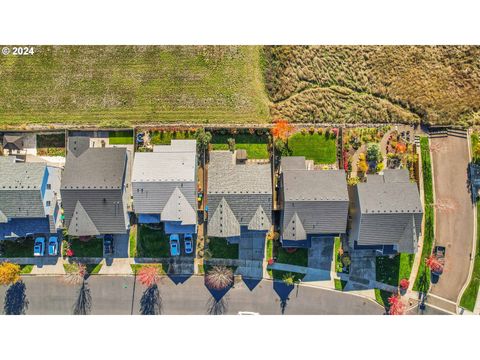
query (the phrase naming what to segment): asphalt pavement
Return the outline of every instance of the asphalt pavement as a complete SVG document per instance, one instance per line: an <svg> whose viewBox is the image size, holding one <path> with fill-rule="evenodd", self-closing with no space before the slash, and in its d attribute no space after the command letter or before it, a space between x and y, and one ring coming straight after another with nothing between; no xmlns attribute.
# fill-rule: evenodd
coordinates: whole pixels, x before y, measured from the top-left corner
<svg viewBox="0 0 480 360"><path fill-rule="evenodd" d="M292 314L302 315L321 314L371 314L380 315L384 313L384 309L373 301L351 294L301 285L292 287L286 285L281 282L239 280L232 288L222 292L211 291L204 284L204 278L196 276L188 277L162 278L157 288L147 291L131 276L108 276L94 275L87 279L85 287L81 291L81 285L73 285L66 283L63 276L31 276L23 278L23 283L8 287L0 287L0 298L4 299L3 313L48 314L94 314L101 315L116 314L120 315L157 314L188 314L195 315L218 314L236 314L240 311L257 313L265 315Z"/></svg>

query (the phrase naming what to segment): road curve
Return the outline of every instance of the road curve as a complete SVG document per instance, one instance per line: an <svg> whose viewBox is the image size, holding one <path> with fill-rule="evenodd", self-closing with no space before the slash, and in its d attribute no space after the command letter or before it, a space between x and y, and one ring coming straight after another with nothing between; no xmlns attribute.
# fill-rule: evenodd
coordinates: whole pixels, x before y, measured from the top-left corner
<svg viewBox="0 0 480 360"><path fill-rule="evenodd" d="M189 278L175 278L163 277L159 285L161 314L236 314L240 311L249 311L264 314L295 314L299 315L320 314L370 314L379 315L384 313L384 309L373 301L351 294L306 286L287 287L282 283L265 280L259 281L240 281L225 293L213 293L205 287L203 277L194 276ZM140 302L145 289L134 281L134 276L91 276L87 281L91 296L91 303L86 311L92 314L110 314L127 315L140 313ZM30 276L24 278L26 299L25 314L72 314L74 306L77 301L80 286L67 284L61 276ZM21 297L17 290L6 295L7 287L1 287L0 294L5 304L14 297ZM10 301L11 305L19 301Z"/></svg>

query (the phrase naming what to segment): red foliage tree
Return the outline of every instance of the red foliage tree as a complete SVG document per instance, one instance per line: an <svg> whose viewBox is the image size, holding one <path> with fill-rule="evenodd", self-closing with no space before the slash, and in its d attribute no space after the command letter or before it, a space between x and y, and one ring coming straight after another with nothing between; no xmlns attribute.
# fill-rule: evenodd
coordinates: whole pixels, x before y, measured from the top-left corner
<svg viewBox="0 0 480 360"><path fill-rule="evenodd" d="M138 272L137 274L137 278L139 282L143 285L147 287L151 287L152 286L158 282L160 278L159 272L157 267L153 266L143 266Z"/></svg>
<svg viewBox="0 0 480 360"><path fill-rule="evenodd" d="M276 120L273 127L271 131L274 138L276 139L280 139L284 141L286 141L289 136L294 130L294 126L288 123L288 121L283 119L279 119L281 120Z"/></svg>
<svg viewBox="0 0 480 360"><path fill-rule="evenodd" d="M407 146L403 143L399 143L401 142L397 143L396 147L396 151L402 154L406 152L407 148Z"/></svg>
<svg viewBox="0 0 480 360"><path fill-rule="evenodd" d="M443 271L443 264L437 259L435 255L431 254L429 258L426 259L426 264L430 269L432 271L436 273L442 273Z"/></svg>
<svg viewBox="0 0 480 360"><path fill-rule="evenodd" d="M402 290L407 290L409 286L409 281L405 278L401 280L399 285Z"/></svg>
<svg viewBox="0 0 480 360"><path fill-rule="evenodd" d="M66 251L66 256L70 257L74 256L74 254L73 250L69 249Z"/></svg>
<svg viewBox="0 0 480 360"><path fill-rule="evenodd" d="M389 308L389 315L403 315L404 313L405 308L404 304L401 300L400 296L396 294L392 294L392 296L388 298Z"/></svg>

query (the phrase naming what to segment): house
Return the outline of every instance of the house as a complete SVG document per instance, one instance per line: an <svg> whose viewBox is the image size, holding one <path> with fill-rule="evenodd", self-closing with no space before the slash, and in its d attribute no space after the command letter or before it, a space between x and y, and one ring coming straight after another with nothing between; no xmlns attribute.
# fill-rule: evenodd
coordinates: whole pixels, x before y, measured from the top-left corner
<svg viewBox="0 0 480 360"><path fill-rule="evenodd" d="M339 236L346 233L348 216L349 201L345 170L315 170L312 162L301 156L291 157L282 157L280 168L280 184L279 201L282 205L281 218L281 241L283 247L311 247L311 238Z"/></svg>
<svg viewBox="0 0 480 360"><path fill-rule="evenodd" d="M410 182L408 169L389 170L384 171L384 175L369 175L366 183L360 183L353 188L351 207L351 227L349 235L349 245L354 249L375 249L380 254L413 253L417 251L418 239L421 233L423 211L417 184Z"/></svg>
<svg viewBox="0 0 480 360"><path fill-rule="evenodd" d="M42 234L46 235L56 233L61 226L59 200L60 196L60 183L61 169L48 166L44 163L32 163L18 162L15 156L0 157L0 240L12 238L23 237L29 234Z"/></svg>
<svg viewBox="0 0 480 360"><path fill-rule="evenodd" d="M246 153L240 153L237 160L237 152L223 151L212 151L210 155L208 170L208 184L207 189L208 209L208 236L226 238L229 243L238 243L242 241L248 242L253 237L260 238L264 241L266 232L270 230L272 223L272 187L271 164L259 164L246 162Z"/></svg>
<svg viewBox="0 0 480 360"><path fill-rule="evenodd" d="M64 210L65 226L70 236L95 236L107 234L125 234L129 227L129 219L127 211L127 204L129 199L128 184L128 160L129 154L127 148L90 148L90 139L86 137L70 137L68 141L66 162L61 184L62 205Z"/></svg>
<svg viewBox="0 0 480 360"><path fill-rule="evenodd" d="M197 215L197 165L196 140L172 140L170 145L164 145L154 146L153 152L137 152L134 159L132 177L132 189L134 210L137 215L139 223L164 223L164 229L167 234L176 233L184 234L189 233L196 233Z"/></svg>

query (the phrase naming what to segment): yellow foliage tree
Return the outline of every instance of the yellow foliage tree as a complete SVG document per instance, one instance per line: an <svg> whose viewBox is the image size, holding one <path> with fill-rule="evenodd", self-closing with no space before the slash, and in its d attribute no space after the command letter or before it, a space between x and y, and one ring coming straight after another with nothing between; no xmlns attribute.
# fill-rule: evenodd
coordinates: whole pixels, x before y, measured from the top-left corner
<svg viewBox="0 0 480 360"><path fill-rule="evenodd" d="M20 280L20 267L18 264L14 264L9 262L4 262L0 264L0 285L8 285L13 284Z"/></svg>
<svg viewBox="0 0 480 360"><path fill-rule="evenodd" d="M368 165L366 161L367 160L360 160L358 163L358 168L360 172L365 173L368 171Z"/></svg>

